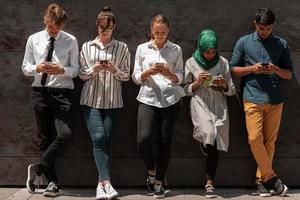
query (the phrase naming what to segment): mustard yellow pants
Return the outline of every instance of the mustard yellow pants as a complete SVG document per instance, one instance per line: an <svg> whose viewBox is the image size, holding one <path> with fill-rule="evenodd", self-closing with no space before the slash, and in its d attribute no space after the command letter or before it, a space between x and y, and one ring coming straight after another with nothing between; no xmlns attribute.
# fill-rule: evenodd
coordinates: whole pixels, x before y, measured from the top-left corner
<svg viewBox="0 0 300 200"><path fill-rule="evenodd" d="M272 178L276 176L276 174L273 170L272 165L275 149L275 144L279 130L282 113L283 103L275 105L269 104L257 104L245 101L244 102L244 107L246 119L246 125L248 133L248 140L254 157L258 166L256 174L257 180L265 182Z"/></svg>

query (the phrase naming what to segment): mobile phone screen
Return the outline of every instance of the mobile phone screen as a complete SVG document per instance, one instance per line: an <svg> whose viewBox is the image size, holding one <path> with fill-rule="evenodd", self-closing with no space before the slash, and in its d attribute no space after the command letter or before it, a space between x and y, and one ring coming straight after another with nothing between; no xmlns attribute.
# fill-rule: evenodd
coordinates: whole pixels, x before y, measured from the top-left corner
<svg viewBox="0 0 300 200"><path fill-rule="evenodd" d="M108 61L106 60L101 60L99 61L101 65L104 64L108 64Z"/></svg>

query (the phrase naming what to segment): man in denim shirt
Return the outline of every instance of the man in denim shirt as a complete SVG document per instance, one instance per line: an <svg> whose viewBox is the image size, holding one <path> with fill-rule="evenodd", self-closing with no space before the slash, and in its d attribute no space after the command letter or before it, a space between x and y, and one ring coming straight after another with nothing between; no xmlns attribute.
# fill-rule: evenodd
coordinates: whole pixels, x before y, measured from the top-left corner
<svg viewBox="0 0 300 200"><path fill-rule="evenodd" d="M264 197L271 196L271 189L277 194L283 196L287 193L287 188L277 176L273 169L272 164L274 155L275 145L281 119L283 103L283 98L280 92L280 81L283 79L291 79L293 69L287 42L283 39L272 34L273 26L275 19L274 13L269 8L262 8L257 11L254 22L256 31L239 39L236 43L230 63L232 70L232 74L237 77L242 77L242 81L243 101L246 118L246 123L248 134L248 138L251 149L258 166L256 176L256 183L259 194Z"/></svg>

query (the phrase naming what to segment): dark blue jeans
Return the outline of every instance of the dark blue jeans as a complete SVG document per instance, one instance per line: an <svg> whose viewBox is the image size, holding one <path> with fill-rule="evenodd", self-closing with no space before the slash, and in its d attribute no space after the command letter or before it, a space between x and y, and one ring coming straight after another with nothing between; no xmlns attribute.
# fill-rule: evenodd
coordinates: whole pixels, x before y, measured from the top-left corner
<svg viewBox="0 0 300 200"><path fill-rule="evenodd" d="M84 119L90 134L92 140L93 146L94 157L98 171L99 175L99 181L110 180L111 153L111 143L113 128L115 124L117 115L118 109L99 109L87 106L83 106Z"/></svg>

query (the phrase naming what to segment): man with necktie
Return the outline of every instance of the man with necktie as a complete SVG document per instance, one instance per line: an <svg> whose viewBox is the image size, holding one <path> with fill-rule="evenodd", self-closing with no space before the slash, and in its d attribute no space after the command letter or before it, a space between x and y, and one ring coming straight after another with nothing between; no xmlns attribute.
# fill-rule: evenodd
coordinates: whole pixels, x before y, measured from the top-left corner
<svg viewBox="0 0 300 200"><path fill-rule="evenodd" d="M79 64L78 59L78 44L76 38L72 35L61 30L67 19L66 13L62 7L56 4L49 5L44 14L45 30L35 33L29 37L26 46L24 58L22 66L22 70L25 76L33 76L34 80L32 84L32 91L31 98L34 115L36 121L38 141L40 153L40 158L39 163L28 165L28 177L26 183L27 190L32 193L36 190L40 182L41 175L44 174L49 184L44 192L44 196L54 197L59 195L59 190L57 186L57 176L55 170L55 162L57 158L63 151L67 143L70 139L72 135L70 121L71 123L71 106L70 97L74 84L72 79L78 75Z"/></svg>

